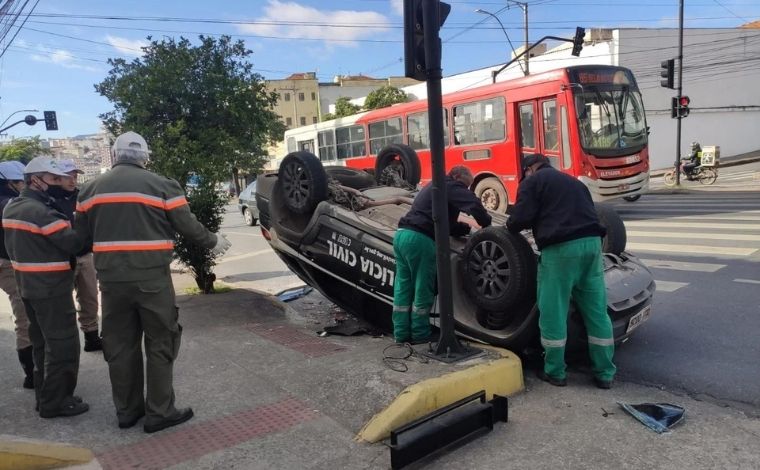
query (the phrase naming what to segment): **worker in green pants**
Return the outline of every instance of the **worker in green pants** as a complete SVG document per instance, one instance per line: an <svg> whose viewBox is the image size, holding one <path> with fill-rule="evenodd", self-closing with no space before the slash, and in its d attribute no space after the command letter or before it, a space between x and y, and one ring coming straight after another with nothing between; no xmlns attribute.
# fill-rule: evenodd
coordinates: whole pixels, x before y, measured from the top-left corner
<svg viewBox="0 0 760 470"><path fill-rule="evenodd" d="M428 185L417 194L410 210L399 222L399 230L395 233L393 245L396 262L393 311L394 337L396 342L422 343L430 339L430 325L429 314L434 301L436 282L436 251L432 203L432 185ZM469 188L473 182L473 176L469 169L463 166L455 166L448 173L445 184L448 206L448 216L451 236L466 236L472 229L468 223L456 221L461 211L471 215L481 227L491 226L491 218L481 202Z"/></svg>
<svg viewBox="0 0 760 470"><path fill-rule="evenodd" d="M604 281L601 241L606 232L599 222L590 193L582 182L553 168L545 156L531 153L523 158L524 179L519 186L517 201L507 222L507 228L514 233L530 228L541 254L538 270L538 286L537 291L541 340L545 352L544 369L538 373L540 378L556 386L566 386L566 367L564 356L567 337L567 318L570 300L574 300L582 316L588 335L589 352L593 367L594 380L598 388L611 389L616 369L613 362L614 340L611 321L607 313L606 289Z"/></svg>

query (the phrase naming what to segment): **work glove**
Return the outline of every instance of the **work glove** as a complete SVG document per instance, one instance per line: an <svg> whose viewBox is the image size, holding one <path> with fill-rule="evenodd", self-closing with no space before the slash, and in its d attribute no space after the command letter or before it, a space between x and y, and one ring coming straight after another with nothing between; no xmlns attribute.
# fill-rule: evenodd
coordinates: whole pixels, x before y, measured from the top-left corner
<svg viewBox="0 0 760 470"><path fill-rule="evenodd" d="M223 255L230 247L231 243L223 233L217 233L217 240L216 245L212 248L212 252L217 256Z"/></svg>

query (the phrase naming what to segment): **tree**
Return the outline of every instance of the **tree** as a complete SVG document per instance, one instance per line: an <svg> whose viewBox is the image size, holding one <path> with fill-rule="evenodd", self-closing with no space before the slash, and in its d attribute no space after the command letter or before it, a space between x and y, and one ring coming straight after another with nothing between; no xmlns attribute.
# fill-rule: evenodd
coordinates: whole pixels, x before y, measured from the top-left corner
<svg viewBox="0 0 760 470"><path fill-rule="evenodd" d="M175 179L185 188L190 174L198 175L200 183L188 196L191 207L198 218L209 230L216 232L220 226L226 196L215 190L217 183L228 180L230 176L240 170L260 172L266 155L266 144L283 139L284 127L274 111L277 95L266 90L263 77L254 72L249 56L253 53L245 48L243 41L233 41L227 36L216 38L199 36L200 44L194 47L187 38L154 41L149 37L150 44L143 48L143 55L130 62L120 58L108 60L112 69L101 83L95 85L95 90L111 102L115 109L100 116L107 129L115 135L128 130L140 133L147 141L152 151L150 169ZM213 292L214 255L208 250L193 246L179 236L174 254L190 268L200 289L205 293Z"/></svg>
<svg viewBox="0 0 760 470"><path fill-rule="evenodd" d="M0 145L0 161L17 160L25 164L29 162L33 157L41 155L49 155L52 153L50 149L42 145L41 140L39 136L34 136L36 137L16 139L6 144Z"/></svg>
<svg viewBox="0 0 760 470"><path fill-rule="evenodd" d="M362 110L361 106L351 103L349 97L340 97L336 100L335 107L335 113L328 113L323 116L323 120L328 120L354 115Z"/></svg>
<svg viewBox="0 0 760 470"><path fill-rule="evenodd" d="M366 98L364 104L364 108L367 110L377 109L390 106L397 103L404 103L408 101L408 96L404 91L390 85L386 85L369 93Z"/></svg>

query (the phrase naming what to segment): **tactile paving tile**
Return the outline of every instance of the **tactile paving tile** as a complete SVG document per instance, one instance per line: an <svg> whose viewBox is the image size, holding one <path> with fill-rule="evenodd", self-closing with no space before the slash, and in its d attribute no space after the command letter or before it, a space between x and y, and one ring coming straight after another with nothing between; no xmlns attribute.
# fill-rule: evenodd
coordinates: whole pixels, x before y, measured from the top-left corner
<svg viewBox="0 0 760 470"><path fill-rule="evenodd" d="M327 355L348 349L341 345L329 342L319 337L306 334L299 330L290 326L268 323L250 323L244 326L254 333L268 340L297 351L311 357L318 357Z"/></svg>
<svg viewBox="0 0 760 470"><path fill-rule="evenodd" d="M285 400L208 421L182 425L175 431L167 430L146 439L140 442L109 450L97 456L100 464L104 470L118 470L135 468L144 469L162 469L240 444L260 436L284 430L294 425L316 418L320 414L293 397Z"/></svg>

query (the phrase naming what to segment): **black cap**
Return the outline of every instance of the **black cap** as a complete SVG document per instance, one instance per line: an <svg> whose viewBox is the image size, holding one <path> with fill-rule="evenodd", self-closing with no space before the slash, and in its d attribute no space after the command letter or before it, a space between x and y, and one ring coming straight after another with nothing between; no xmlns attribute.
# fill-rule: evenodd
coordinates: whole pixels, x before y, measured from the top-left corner
<svg viewBox="0 0 760 470"><path fill-rule="evenodd" d="M525 175L525 171L531 166L538 163L549 163L548 158L542 154L536 153L532 154L527 154L523 156L522 162L523 176Z"/></svg>

